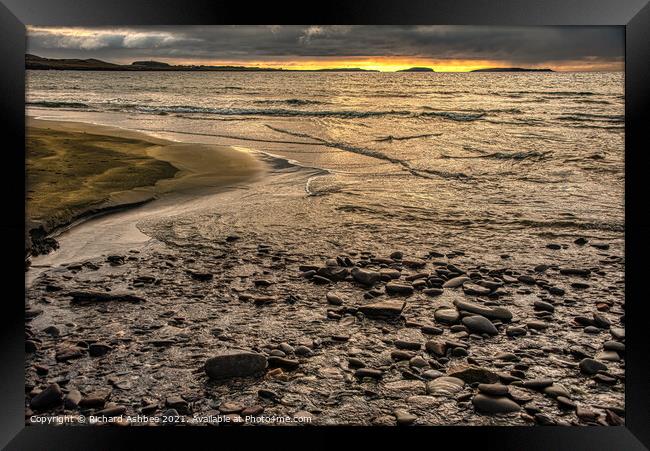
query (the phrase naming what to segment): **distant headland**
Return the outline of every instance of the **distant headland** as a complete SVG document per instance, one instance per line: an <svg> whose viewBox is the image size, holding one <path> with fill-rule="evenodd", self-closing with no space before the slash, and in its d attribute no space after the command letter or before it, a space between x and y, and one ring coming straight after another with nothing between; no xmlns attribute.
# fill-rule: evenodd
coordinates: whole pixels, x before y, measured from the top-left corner
<svg viewBox="0 0 650 451"><path fill-rule="evenodd" d="M96 59L53 59L40 57L32 54L26 54L26 69L37 70L52 70L107 71L254 71L258 72L299 71L322 72L377 72L379 71L359 68L332 68L305 70L278 68L266 68L250 66L222 66L200 65L172 65L164 62L154 61L136 61L130 64L119 64L111 63Z"/></svg>
<svg viewBox="0 0 650 451"><path fill-rule="evenodd" d="M411 68L399 70L396 72L435 72L434 69L433 69L429 67L411 67Z"/></svg>

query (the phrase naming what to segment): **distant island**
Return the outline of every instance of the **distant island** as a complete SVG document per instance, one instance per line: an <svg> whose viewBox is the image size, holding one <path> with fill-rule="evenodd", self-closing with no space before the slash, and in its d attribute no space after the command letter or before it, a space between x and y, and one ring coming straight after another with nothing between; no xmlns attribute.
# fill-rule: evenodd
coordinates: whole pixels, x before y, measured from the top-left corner
<svg viewBox="0 0 650 451"><path fill-rule="evenodd" d="M368 70L360 68L331 68L307 70L301 69L266 68L247 66L219 66L197 65L171 65L165 62L153 61L136 61L130 64L121 65L107 62L96 59L53 59L40 57L32 54L26 54L26 69L35 70L66 70L109 71L261 71L265 72L288 71L338 72L379 72L376 70Z"/></svg>
<svg viewBox="0 0 650 451"><path fill-rule="evenodd" d="M411 67L411 68L399 70L396 72L435 72L434 69L427 67Z"/></svg>
<svg viewBox="0 0 650 451"><path fill-rule="evenodd" d="M472 70L471 72L553 72L553 70L546 68L542 69L524 68L519 68L516 67L512 68L488 68Z"/></svg>

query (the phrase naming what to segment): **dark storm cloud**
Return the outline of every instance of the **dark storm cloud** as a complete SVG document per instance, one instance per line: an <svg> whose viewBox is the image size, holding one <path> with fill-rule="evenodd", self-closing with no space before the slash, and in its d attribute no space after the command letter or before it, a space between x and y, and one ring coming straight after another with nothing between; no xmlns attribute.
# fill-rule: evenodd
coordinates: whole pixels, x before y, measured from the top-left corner
<svg viewBox="0 0 650 451"><path fill-rule="evenodd" d="M28 29L28 49L30 53L52 57L92 57L124 61L142 57L193 60L285 60L294 58L399 56L442 59L484 59L528 63L542 63L546 61L602 60L613 61L622 60L624 48L623 30L619 27L486 27L464 26L199 26L195 27L65 28L48 28L32 27Z"/></svg>

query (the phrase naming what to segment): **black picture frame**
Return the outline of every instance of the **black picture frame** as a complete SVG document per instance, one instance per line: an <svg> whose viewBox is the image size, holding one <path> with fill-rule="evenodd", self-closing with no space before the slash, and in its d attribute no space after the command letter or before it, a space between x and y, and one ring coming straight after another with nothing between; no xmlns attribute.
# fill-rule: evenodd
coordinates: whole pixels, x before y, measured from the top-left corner
<svg viewBox="0 0 650 451"><path fill-rule="evenodd" d="M626 27L625 75L626 109L626 191L625 195L626 281L626 425L619 427L455 427L409 428L407 438L413 446L420 440L426 446L474 441L482 446L509 449L545 450L552 449L608 449L635 450L650 447L650 375L648 371L647 332L648 318L644 310L647 294L646 270L650 231L645 191L650 98L650 5L644 0L513 0L397 1L393 0L306 2L290 4L212 1L152 0L3 0L0 4L0 79L0 122L4 130L5 174L1 179L6 214L0 224L0 235L3 239L3 295L0 359L0 445L10 449L127 449L137 446L136 438L145 439L151 448L156 442L187 447L187 441L176 442L178 433L191 432L194 442L226 446L225 435L246 433L248 438L265 433L285 435L290 428L255 428L219 428L219 441L210 441L215 428L143 428L24 426L24 307L19 298L24 294L24 251L21 243L24 232L25 25L76 25L80 26L238 24L402 24L509 25L617 25ZM331 428L303 428L302 434L318 435L320 440L342 441L338 434L330 434ZM380 439L396 430L372 429L372 437ZM362 428L343 428L364 435Z"/></svg>

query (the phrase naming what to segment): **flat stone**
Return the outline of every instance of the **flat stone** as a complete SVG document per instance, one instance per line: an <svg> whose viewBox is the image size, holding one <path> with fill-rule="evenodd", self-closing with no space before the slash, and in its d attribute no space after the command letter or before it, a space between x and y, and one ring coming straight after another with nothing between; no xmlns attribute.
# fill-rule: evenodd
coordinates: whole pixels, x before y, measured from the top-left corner
<svg viewBox="0 0 650 451"><path fill-rule="evenodd" d="M425 294L425 295L433 297L443 294L444 290L441 288L426 288L421 291Z"/></svg>
<svg viewBox="0 0 650 451"><path fill-rule="evenodd" d="M429 340L425 345L425 349L429 352L434 354L438 356L445 356L446 354L447 345L446 342L435 340Z"/></svg>
<svg viewBox="0 0 650 451"><path fill-rule="evenodd" d="M394 413L396 420L397 425L404 426L411 425L417 420L417 416L414 415L405 410L401 409L395 409Z"/></svg>
<svg viewBox="0 0 650 451"><path fill-rule="evenodd" d="M420 350L421 348L421 343L419 342L403 340L395 340L393 344L394 344L396 348L400 349L411 350Z"/></svg>
<svg viewBox="0 0 650 451"><path fill-rule="evenodd" d="M481 393L492 396L506 396L509 392L509 387L505 385L499 384L479 384L478 389Z"/></svg>
<svg viewBox="0 0 650 451"><path fill-rule="evenodd" d="M510 399L504 396L499 397L484 395L486 394L478 394L472 398L472 403L477 411L482 413L493 414L510 413L519 411L521 409L519 405Z"/></svg>
<svg viewBox="0 0 650 451"><path fill-rule="evenodd" d="M351 271L352 277L358 282L362 284L367 286L371 286L375 284L381 280L381 275L378 271L374 271L362 269L357 267L353 267Z"/></svg>
<svg viewBox="0 0 650 451"><path fill-rule="evenodd" d="M544 388L543 391L546 395L555 398L559 396L562 396L566 398L571 398L569 391L562 385L554 383L550 386Z"/></svg>
<svg viewBox="0 0 650 451"><path fill-rule="evenodd" d="M506 322L512 320L512 313L508 310L502 307L489 307L474 303L460 300L455 300L454 303L457 309L483 316L489 319L497 319Z"/></svg>
<svg viewBox="0 0 650 451"><path fill-rule="evenodd" d="M81 394L78 390L74 389L70 389L66 395L64 399L64 407L71 410L77 408L82 398Z"/></svg>
<svg viewBox="0 0 650 451"><path fill-rule="evenodd" d="M359 307L359 310L365 315L369 317L396 317L400 315L406 304L404 301L396 300L386 300Z"/></svg>
<svg viewBox="0 0 650 451"><path fill-rule="evenodd" d="M459 378L446 376L442 376L426 383L427 394L441 396L453 396L462 390L465 384L465 382Z"/></svg>
<svg viewBox="0 0 650 451"><path fill-rule="evenodd" d="M399 283L395 282L388 282L385 287L387 293L393 295L405 295L407 296L412 294L414 290L413 286Z"/></svg>
<svg viewBox="0 0 650 451"><path fill-rule="evenodd" d="M486 295L492 292L492 289L476 284L467 282L463 284L463 290L465 294L470 295Z"/></svg>
<svg viewBox="0 0 650 451"><path fill-rule="evenodd" d="M443 308L437 309L434 313L434 319L438 322L445 324L454 324L459 321L460 315L458 311L454 309L450 308Z"/></svg>
<svg viewBox="0 0 650 451"><path fill-rule="evenodd" d="M264 355L257 353L241 351L228 351L208 359L205 364L205 371L208 376L213 379L224 379L236 377L243 377L250 376L263 371L267 366L267 359Z"/></svg>

